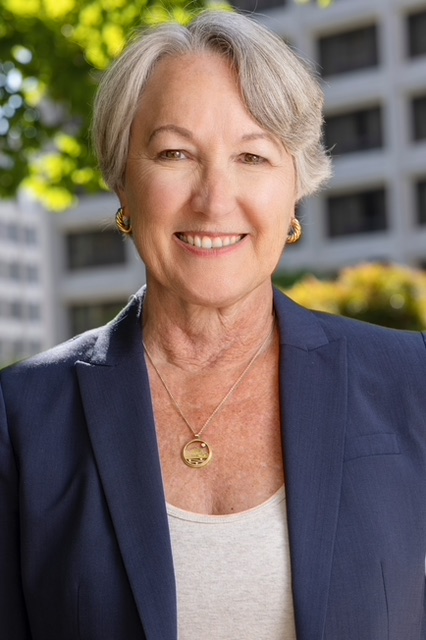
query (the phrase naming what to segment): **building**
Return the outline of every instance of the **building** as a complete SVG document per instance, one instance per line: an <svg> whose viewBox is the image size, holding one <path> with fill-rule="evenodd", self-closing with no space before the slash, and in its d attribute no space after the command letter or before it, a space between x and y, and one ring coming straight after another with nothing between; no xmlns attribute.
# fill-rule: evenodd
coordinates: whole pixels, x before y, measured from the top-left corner
<svg viewBox="0 0 426 640"><path fill-rule="evenodd" d="M239 0L238 4L283 37L296 51L316 64L323 81L326 99L326 144L332 151L335 167L334 176L325 192L302 203L299 210L304 230L302 242L288 249L279 271L289 274L305 271L332 273L347 265L368 261L398 262L426 269L426 0L336 0L329 10L321 10L315 3L298 5L292 0ZM78 208L61 215L45 214L26 201L0 206L0 364L22 357L63 340L86 329L103 323L114 315L145 280L144 268L131 242L123 240L112 224L118 203L113 195L83 198Z"/></svg>
<svg viewBox="0 0 426 640"><path fill-rule="evenodd" d="M310 4L298 5L292 0L240 0L239 7L254 12L259 20L284 38L297 52L315 63L323 82L326 100L326 117L325 138L334 160L334 176L325 193L301 204L300 213L304 228L304 238L300 244L288 249L281 268L290 271L334 272L343 266L368 260L397 262L426 268L426 2L422 0L336 0L328 10L320 9L314 0Z"/></svg>
<svg viewBox="0 0 426 640"><path fill-rule="evenodd" d="M46 288L49 278L48 262L45 258L47 249L46 244L46 215L25 198L21 198L16 202L2 202L0 209L0 366L33 354L51 345L52 325L52 315Z"/></svg>
<svg viewBox="0 0 426 640"><path fill-rule="evenodd" d="M51 215L49 219L49 244L51 248L52 281L50 297L53 301L55 318L52 343L56 343L90 328L103 324L112 318L127 302L130 296L145 283L145 269L131 241L123 238L115 228L114 218L118 203L114 195L106 194L102 196L82 199L80 205L75 209L63 214Z"/></svg>
<svg viewBox="0 0 426 640"><path fill-rule="evenodd" d="M131 241L124 240L115 228L114 215L118 204L113 194L82 199L77 208L62 214L47 213L31 200L20 198L18 202L2 202L0 208L0 367L48 348L85 330L103 324L112 318L126 303L128 299L145 281L145 269Z"/></svg>

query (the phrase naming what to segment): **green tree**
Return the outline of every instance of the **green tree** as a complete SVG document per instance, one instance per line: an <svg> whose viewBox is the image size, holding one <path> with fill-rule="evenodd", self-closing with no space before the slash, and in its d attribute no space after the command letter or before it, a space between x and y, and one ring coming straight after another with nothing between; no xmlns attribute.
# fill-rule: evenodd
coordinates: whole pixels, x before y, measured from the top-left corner
<svg viewBox="0 0 426 640"><path fill-rule="evenodd" d="M30 188L48 209L63 210L74 203L79 192L96 192L103 187L88 141L92 102L100 74L121 51L129 35L138 28L172 19L186 24L191 16L204 7L205 0L173 0L58 0L2 0L0 11L0 169L0 197L12 197L21 185Z"/></svg>
<svg viewBox="0 0 426 640"><path fill-rule="evenodd" d="M401 266L376 264L363 264L356 267L344 269L335 281L321 281L312 276L306 277L285 291L290 297L304 306L314 309L342 315L392 328L416 330L426 329L426 273Z"/></svg>
<svg viewBox="0 0 426 640"><path fill-rule="evenodd" d="M104 187L89 145L88 136L93 98L100 75L122 49L130 34L140 27L175 20L184 24L208 4L208 0L105 0L0 0L0 198L13 197L21 186L29 188L47 209L60 211L72 206L80 193L96 192ZM330 3L323 0L313 0L324 6ZM223 8L229 8L224 1ZM294 0L303 3L307 0Z"/></svg>

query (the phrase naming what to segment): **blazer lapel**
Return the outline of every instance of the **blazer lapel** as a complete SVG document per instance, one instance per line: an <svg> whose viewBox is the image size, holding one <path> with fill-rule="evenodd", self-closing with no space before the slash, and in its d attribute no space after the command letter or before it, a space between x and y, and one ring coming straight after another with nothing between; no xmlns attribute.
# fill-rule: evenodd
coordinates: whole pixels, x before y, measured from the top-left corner
<svg viewBox="0 0 426 640"><path fill-rule="evenodd" d="M177 637L176 595L170 540L152 407L149 389L149 382L144 360L137 300L135 300L120 321L109 326L98 340L90 362L78 362L76 366L90 437L121 552L147 639L152 640L172 640Z"/></svg>
<svg viewBox="0 0 426 640"><path fill-rule="evenodd" d="M280 325L281 345L280 363L283 435L290 545L293 581L293 592L298 640L323 639L334 543L340 498L346 419L346 340L329 342L318 319L315 315L277 294L275 300L275 308Z"/></svg>

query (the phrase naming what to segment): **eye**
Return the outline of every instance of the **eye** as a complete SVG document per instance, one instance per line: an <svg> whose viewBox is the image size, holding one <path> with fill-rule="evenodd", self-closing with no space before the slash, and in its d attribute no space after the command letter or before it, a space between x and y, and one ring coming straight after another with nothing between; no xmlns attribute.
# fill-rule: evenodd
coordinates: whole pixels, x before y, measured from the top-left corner
<svg viewBox="0 0 426 640"><path fill-rule="evenodd" d="M162 151L159 155L160 160L161 159L172 160L177 160L186 159L187 155L181 150L177 149L169 149Z"/></svg>
<svg viewBox="0 0 426 640"><path fill-rule="evenodd" d="M259 155L250 153L245 153L243 154L242 155L242 159L245 164L252 165L257 165L262 164L266 162L265 158Z"/></svg>

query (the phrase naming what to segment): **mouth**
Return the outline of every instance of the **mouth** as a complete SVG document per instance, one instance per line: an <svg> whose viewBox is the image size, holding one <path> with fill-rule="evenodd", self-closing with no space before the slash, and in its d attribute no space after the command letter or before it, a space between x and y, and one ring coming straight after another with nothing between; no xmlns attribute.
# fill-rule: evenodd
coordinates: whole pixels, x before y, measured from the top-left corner
<svg viewBox="0 0 426 640"><path fill-rule="evenodd" d="M209 235L182 233L176 233L177 237L183 242L191 246L204 249L219 249L236 245L246 236L246 234L224 235Z"/></svg>

